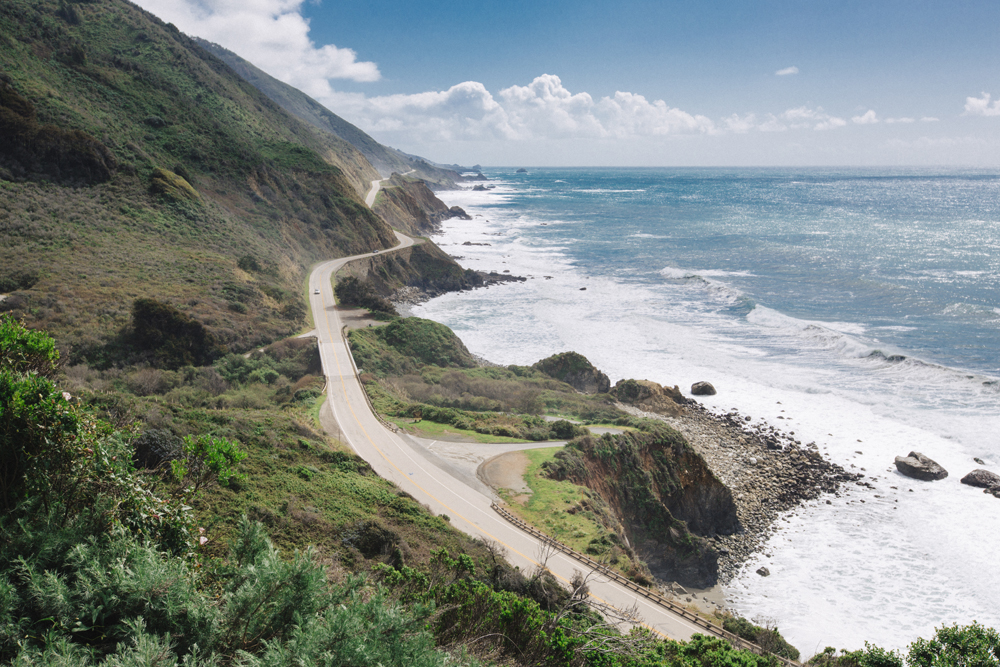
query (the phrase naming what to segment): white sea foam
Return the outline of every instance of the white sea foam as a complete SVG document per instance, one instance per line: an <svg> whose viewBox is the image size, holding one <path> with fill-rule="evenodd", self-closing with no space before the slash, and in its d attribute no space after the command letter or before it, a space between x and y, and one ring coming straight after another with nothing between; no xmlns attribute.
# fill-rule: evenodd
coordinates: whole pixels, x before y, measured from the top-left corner
<svg viewBox="0 0 1000 667"><path fill-rule="evenodd" d="M575 192L586 193L600 194L631 193L638 193L645 192L645 189L615 189L593 188L576 189Z"/></svg>
<svg viewBox="0 0 1000 667"><path fill-rule="evenodd" d="M994 434L1000 431L1000 387L989 378L929 364L875 341L860 323L804 321L758 305L744 318L721 314L713 299L726 285L706 278L708 271L665 270L661 284L623 284L612 278L589 276L567 257L565 248L528 233L538 222L496 207L481 193L447 193L445 199L484 217L445 223L441 243L490 242L492 246L449 246L445 250L467 256L462 265L533 276L526 282L440 297L415 308L416 314L451 325L472 351L499 363L529 364L558 351L576 350L616 380L633 376L688 388L695 381L710 379L720 392L702 402L721 412L732 408L795 432L803 442L815 441L826 456L853 471L863 471L876 489L850 488L830 506L821 500L798 510L726 591L731 605L743 615L774 617L784 633L807 657L828 645L858 649L866 641L896 649L944 624L973 620L1000 628L1000 570L982 541L1000 535L1000 512L977 490L958 483L979 457L995 468L1000 462ZM946 480L930 483L902 478L891 465L894 456L920 450L952 471ZM753 572L765 563L773 574L764 579Z"/></svg>

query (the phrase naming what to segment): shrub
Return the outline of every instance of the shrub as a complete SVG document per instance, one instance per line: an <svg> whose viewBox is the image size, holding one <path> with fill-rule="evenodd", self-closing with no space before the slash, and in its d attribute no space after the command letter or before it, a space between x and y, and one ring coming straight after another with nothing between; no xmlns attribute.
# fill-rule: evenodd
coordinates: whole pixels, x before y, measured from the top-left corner
<svg viewBox="0 0 1000 667"><path fill-rule="evenodd" d="M17 178L47 178L61 183L74 184L93 184L109 180L116 167L116 161L110 150L94 137L78 130L66 130L53 125L38 125L34 106L7 84L0 82L0 167L7 167ZM71 45L57 52L57 57L71 64L78 65L86 62L86 52L78 45Z"/></svg>
<svg viewBox="0 0 1000 667"><path fill-rule="evenodd" d="M742 617L736 616L731 616L723 619L723 628L728 631L756 644L768 651L791 660L798 660L800 655L799 651L782 637L773 621L769 619L755 619L759 626Z"/></svg>
<svg viewBox="0 0 1000 667"><path fill-rule="evenodd" d="M233 482L239 482L246 479L245 475L235 472L237 466L248 454L231 441L206 435L196 437L192 436L185 437L182 448L183 458L172 460L171 471L175 481L190 493L195 493L204 486L215 483L226 486Z"/></svg>
<svg viewBox="0 0 1000 667"><path fill-rule="evenodd" d="M171 369L189 365L195 366L206 365L224 352L213 334L200 323L171 305L147 298L135 299L132 310L132 327L134 341L139 348L151 352L156 365Z"/></svg>

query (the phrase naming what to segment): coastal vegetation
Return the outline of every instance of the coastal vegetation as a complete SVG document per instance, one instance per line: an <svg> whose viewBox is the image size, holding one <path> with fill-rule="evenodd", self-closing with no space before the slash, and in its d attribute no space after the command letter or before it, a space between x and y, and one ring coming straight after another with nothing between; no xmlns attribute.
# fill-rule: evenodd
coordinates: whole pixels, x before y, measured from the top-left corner
<svg viewBox="0 0 1000 667"><path fill-rule="evenodd" d="M515 366L507 367L481 366L449 328L431 321L411 317L393 320L385 326L351 331L349 337L353 354L362 373L362 379L378 411L389 418L407 419L419 430L419 422L428 421L449 425L461 431L538 441L550 439L567 440L585 432L564 418L553 421L542 418L545 413L602 421L627 418L604 397L582 395L568 385L532 368Z"/></svg>
<svg viewBox="0 0 1000 667"><path fill-rule="evenodd" d="M396 168L421 162L358 137L290 92L265 94L176 28L121 0L5 0L0 6L0 293L0 496L0 663L19 665L257 665L290 664L421 665L474 664L714 667L772 667L773 659L735 650L723 640L698 636L688 643L661 641L640 630L624 635L601 618L585 594L585 577L566 590L541 568L527 573L510 566L497 546L472 539L385 479L317 423L325 384L315 341L290 337L308 326L302 285L311 263L392 246L396 240L387 222L364 206L361 197L378 172L365 156L377 154ZM628 510L670 529L694 520L662 501L685 482L675 467L654 468L648 490L639 471L600 493L586 485L599 465L624 466L668 448L690 464L676 436L621 413L608 393L581 394L571 382L596 370L573 355L541 367L481 365L446 327L416 318L399 319L374 296L408 284L428 291L474 287L484 281L428 242L403 252L371 259L368 281L337 297L386 313L388 325L350 334L364 382L379 410L411 429L427 422L488 438L575 440L570 452L545 468L553 530L585 531L553 508L579 505L574 522L636 492ZM973 626L943 633L906 657L908 666L996 665L996 632ZM620 532L598 526L579 543L583 550L644 574ZM856 653L823 653L816 664L901 665L904 657L871 648ZM578 422L624 424L639 432L620 440L593 439ZM399 181L394 211L426 198L422 187ZM287 113L293 102L341 131L332 134ZM419 173L451 175L426 164Z"/></svg>
<svg viewBox="0 0 1000 667"><path fill-rule="evenodd" d="M71 361L105 365L103 358L118 352L106 349L129 326L135 299L142 297L168 304L203 324L224 347L248 350L300 330L306 312L301 286L307 267L318 260L395 244L391 229L361 202L362 190L377 174L351 145L294 118L187 37L132 4L114 1L91 3L13 0L0 6L0 232L0 285L7 296L0 307L58 335L58 346Z"/></svg>
<svg viewBox="0 0 1000 667"><path fill-rule="evenodd" d="M526 575L510 567L495 546L472 542L370 472L358 458L301 438L287 449L312 450L313 466L272 440L267 447L254 434L274 439L273 414L248 422L252 430L224 429L237 441L202 423L205 433L175 442L171 428L145 429L118 413L115 424L102 416L107 408L85 392L76 397L58 386L72 376L61 374L53 339L5 315L0 318L0 425L5 506L0 523L0 659L15 664L131 664L321 662L325 664L469 664L479 657L529 664L648 664L660 646L641 633L624 637L562 589L542 568ZM191 387L180 376L207 376L221 390L225 383L276 386L315 362L315 351L289 342L265 355L223 357L214 366L170 375L157 389ZM289 501L280 515L255 505L276 484L286 493L291 480L282 468L321 488L311 502L341 491L331 506L341 513L381 508L378 516L331 526L330 514ZM297 548L283 554L271 541L266 523ZM439 545L417 556L422 528L429 528ZM190 393L192 407L212 393L207 387ZM338 537L333 543L315 539L317 527ZM233 425L217 407L211 422ZM391 527L409 526L408 541ZM594 645L619 647L608 655ZM263 521L246 517L254 508Z"/></svg>

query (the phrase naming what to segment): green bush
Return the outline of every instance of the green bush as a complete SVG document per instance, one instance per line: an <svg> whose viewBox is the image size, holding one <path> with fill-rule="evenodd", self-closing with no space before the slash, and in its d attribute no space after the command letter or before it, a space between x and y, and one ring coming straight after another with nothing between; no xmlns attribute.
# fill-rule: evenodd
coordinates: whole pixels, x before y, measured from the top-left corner
<svg viewBox="0 0 1000 667"><path fill-rule="evenodd" d="M214 336L200 323L171 305L147 298L141 298L134 301L132 311L132 322L133 338L138 348L151 352L156 365L171 369L189 366L206 365L225 352Z"/></svg>
<svg viewBox="0 0 1000 667"><path fill-rule="evenodd" d="M782 637L777 627L770 623L765 623L766 627L759 626L742 617L736 616L730 616L723 619L723 628L742 638L752 642L777 655L793 660L799 660L800 652Z"/></svg>

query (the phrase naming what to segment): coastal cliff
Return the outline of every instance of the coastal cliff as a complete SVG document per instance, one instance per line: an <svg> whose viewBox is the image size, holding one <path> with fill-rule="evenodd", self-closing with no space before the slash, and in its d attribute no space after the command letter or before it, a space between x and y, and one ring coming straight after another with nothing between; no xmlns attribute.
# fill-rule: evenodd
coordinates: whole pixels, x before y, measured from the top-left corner
<svg viewBox="0 0 1000 667"><path fill-rule="evenodd" d="M393 173L388 182L383 184L375 200L372 210L391 226L407 234L421 236L438 231L440 222L455 217L471 219L460 207L455 206L450 208L437 197L424 181L405 177L397 173Z"/></svg>
<svg viewBox="0 0 1000 667"><path fill-rule="evenodd" d="M677 581L684 585L703 587L714 585L718 578L718 556L705 537L736 532L740 527L732 494L715 476L702 458L687 443L682 435L667 426L649 432L628 432L617 435L586 436L570 443L546 466L548 477L559 480L568 480L587 487L599 494L611 509L614 517L603 521L610 531L622 530L629 545L647 564L654 575L662 579Z"/></svg>
<svg viewBox="0 0 1000 667"><path fill-rule="evenodd" d="M481 275L470 269L464 269L432 242L423 242L392 253L376 255L350 263L340 275L351 275L366 281L382 296L394 298L402 292L418 292L428 297L454 291L469 289L485 284Z"/></svg>

